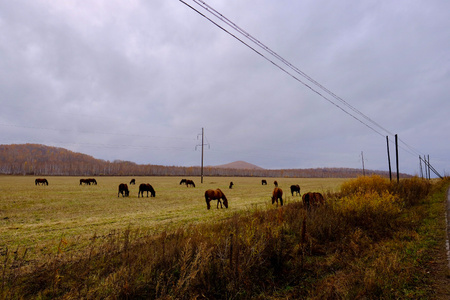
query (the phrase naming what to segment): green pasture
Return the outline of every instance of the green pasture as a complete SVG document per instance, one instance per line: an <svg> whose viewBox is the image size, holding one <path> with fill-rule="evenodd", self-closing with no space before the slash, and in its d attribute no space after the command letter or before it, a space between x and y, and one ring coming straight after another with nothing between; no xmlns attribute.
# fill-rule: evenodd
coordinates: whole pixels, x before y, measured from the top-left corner
<svg viewBox="0 0 450 300"><path fill-rule="evenodd" d="M205 177L202 185L199 177L190 177L196 184L195 188L178 185L182 177L136 177L136 185L129 185L131 177L95 177L99 185L79 185L79 177L46 177L49 182L49 186L37 186L33 183L36 177L28 176L0 176L0 251L5 248L14 249L19 248L42 249L59 243L62 239L77 241L81 248L93 236L106 236L112 232L129 228L138 229L147 234L155 233L199 222L225 219L237 213L273 207L270 201L271 194L274 187L273 181L277 180L284 193L283 199L287 203L300 200L299 196L290 196L290 184L300 184L302 193L310 191L324 192L337 190L346 179L267 178L268 186L261 185L261 178L227 177ZM216 209L216 201L213 201L211 210L207 210L203 192L211 188L220 188L228 198L229 209ZM138 198L138 187L140 183L150 183L156 191L156 197ZM130 190L130 196L125 198L117 196L119 183L128 183ZM233 189L227 188L231 180L235 183Z"/></svg>

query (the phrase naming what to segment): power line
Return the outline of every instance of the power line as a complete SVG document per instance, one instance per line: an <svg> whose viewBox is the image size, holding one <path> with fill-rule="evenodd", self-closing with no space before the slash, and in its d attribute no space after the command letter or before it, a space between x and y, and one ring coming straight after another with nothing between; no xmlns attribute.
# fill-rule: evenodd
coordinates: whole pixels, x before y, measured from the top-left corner
<svg viewBox="0 0 450 300"><path fill-rule="evenodd" d="M350 112L333 101L320 92L291 73L244 41L192 6L182 0L178 0L193 10L219 28L237 40L287 74L306 87L344 112L384 138L386 136L373 127L377 127L389 135L394 136L392 132L382 126L356 108L312 78L271 49L243 29L237 25L215 9L202 0L191 0L203 9L261 48L280 61L297 74L303 77L316 86L316 87L332 97L350 110ZM407 149L400 147L408 153L415 156L420 152L402 140L399 141L409 149ZM370 126L367 122L371 124Z"/></svg>

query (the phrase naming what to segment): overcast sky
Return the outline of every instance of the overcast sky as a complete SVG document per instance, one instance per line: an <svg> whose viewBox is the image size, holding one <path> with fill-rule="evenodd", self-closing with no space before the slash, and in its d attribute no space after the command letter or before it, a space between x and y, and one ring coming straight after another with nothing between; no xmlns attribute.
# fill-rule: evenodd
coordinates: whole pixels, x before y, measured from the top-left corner
<svg viewBox="0 0 450 300"><path fill-rule="evenodd" d="M205 129L205 165L217 165L242 160L266 168L362 167L362 151L366 169L388 170L386 136L389 135L392 165L395 169L394 133L400 138L400 172L419 174L419 155L430 155L432 165L443 175L449 175L450 168L450 0L342 1L205 0L208 4L266 46L350 105L340 102L226 25L190 0L184 0L274 62L270 62L178 0L125 1L105 0L77 1L17 0L0 2L0 144L35 143L61 147L107 160L129 160L137 163L182 166L200 165L201 131ZM280 69L274 63L290 71L290 75Z"/></svg>

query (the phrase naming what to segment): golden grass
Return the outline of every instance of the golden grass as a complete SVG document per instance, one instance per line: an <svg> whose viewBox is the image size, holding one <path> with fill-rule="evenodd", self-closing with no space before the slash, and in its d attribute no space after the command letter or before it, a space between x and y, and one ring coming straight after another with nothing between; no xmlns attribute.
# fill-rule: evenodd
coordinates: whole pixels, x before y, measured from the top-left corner
<svg viewBox="0 0 450 300"><path fill-rule="evenodd" d="M277 208L269 204L271 187L262 187L249 178L236 182L236 190L226 194L235 209L207 210L203 199L184 197L185 193L201 193L191 190L183 190L162 178L156 191L165 189L182 191L182 201L193 207L191 213L199 219L191 222L177 218L177 206L186 207L173 198L167 198L166 203L160 202L162 214L172 222L161 225L154 219L155 224L144 229L158 234L142 234L140 226L117 227L123 221L114 219L116 208L110 205L114 225L103 225L111 231L103 236L92 235L88 242L78 238L85 247L78 252L72 250L75 243L59 237L53 250L38 259L30 260L26 248L2 251L2 275L0 279L0 298L79 299L131 298L146 299L251 299L377 299L432 298L433 294L430 263L444 243L445 228L442 224L444 205L448 182L443 181L434 186L427 181L414 179L391 185L377 177L355 179L347 184L356 188L352 193L344 190L334 193L326 193L326 205L309 210L291 196L285 206ZM217 178L205 183L201 190L202 195L205 187L219 187L226 190L221 184L228 184L227 178ZM248 194L243 180L248 180L248 188L255 191L253 197L239 199L239 193ZM278 180L286 194L291 181ZM162 215L157 211L147 215L149 219ZM131 197L120 200L143 200ZM113 203L112 197L107 197L108 203ZM143 198L150 202L157 199ZM103 208L108 208L108 204L102 203Z"/></svg>
<svg viewBox="0 0 450 300"><path fill-rule="evenodd" d="M204 183L200 184L200 178L192 178L196 184L196 188L179 185L181 177L136 177L136 185L129 185L130 177L97 177L98 185L84 186L79 184L80 177L47 177L49 186L35 186L33 176L0 176L0 249L7 247L11 249L18 247L32 249L49 247L53 250L62 238L66 240L76 240L77 247L82 248L92 236L104 236L115 230L122 230L128 227L150 234L173 229L187 224L226 219L237 213L270 207L270 199L273 188L273 181L277 180L284 193L285 204L300 198L290 196L290 184L300 184L302 192L311 191L336 191L345 179L323 179L267 178L268 186L261 186L261 178L204 177ZM210 188L221 188L230 202L229 209L216 209L216 202L211 202L213 210L207 211L203 193ZM139 183L150 183L156 191L156 198L137 198ZM130 190L130 197L117 197L119 183L128 183ZM234 189L228 189L229 181L234 181Z"/></svg>

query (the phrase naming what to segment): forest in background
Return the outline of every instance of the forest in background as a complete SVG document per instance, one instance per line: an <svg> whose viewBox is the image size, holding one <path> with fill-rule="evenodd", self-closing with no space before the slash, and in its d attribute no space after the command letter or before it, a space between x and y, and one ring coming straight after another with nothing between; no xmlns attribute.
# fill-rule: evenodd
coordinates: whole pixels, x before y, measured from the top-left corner
<svg viewBox="0 0 450 300"><path fill-rule="evenodd" d="M78 153L62 148L36 144L14 144L10 145L0 145L0 174L10 175L61 176L200 176L202 169L198 166L185 167L177 166L168 166L148 164L144 165L122 160L109 161L95 158L86 154ZM354 178L363 175L362 169L342 168L285 169L242 169L207 166L203 172L204 176L232 176L255 177L276 177L281 178L285 177L306 178ZM366 175L376 174L383 176L389 176L388 172L383 171L365 170ZM400 174L401 177L412 177L406 174Z"/></svg>

